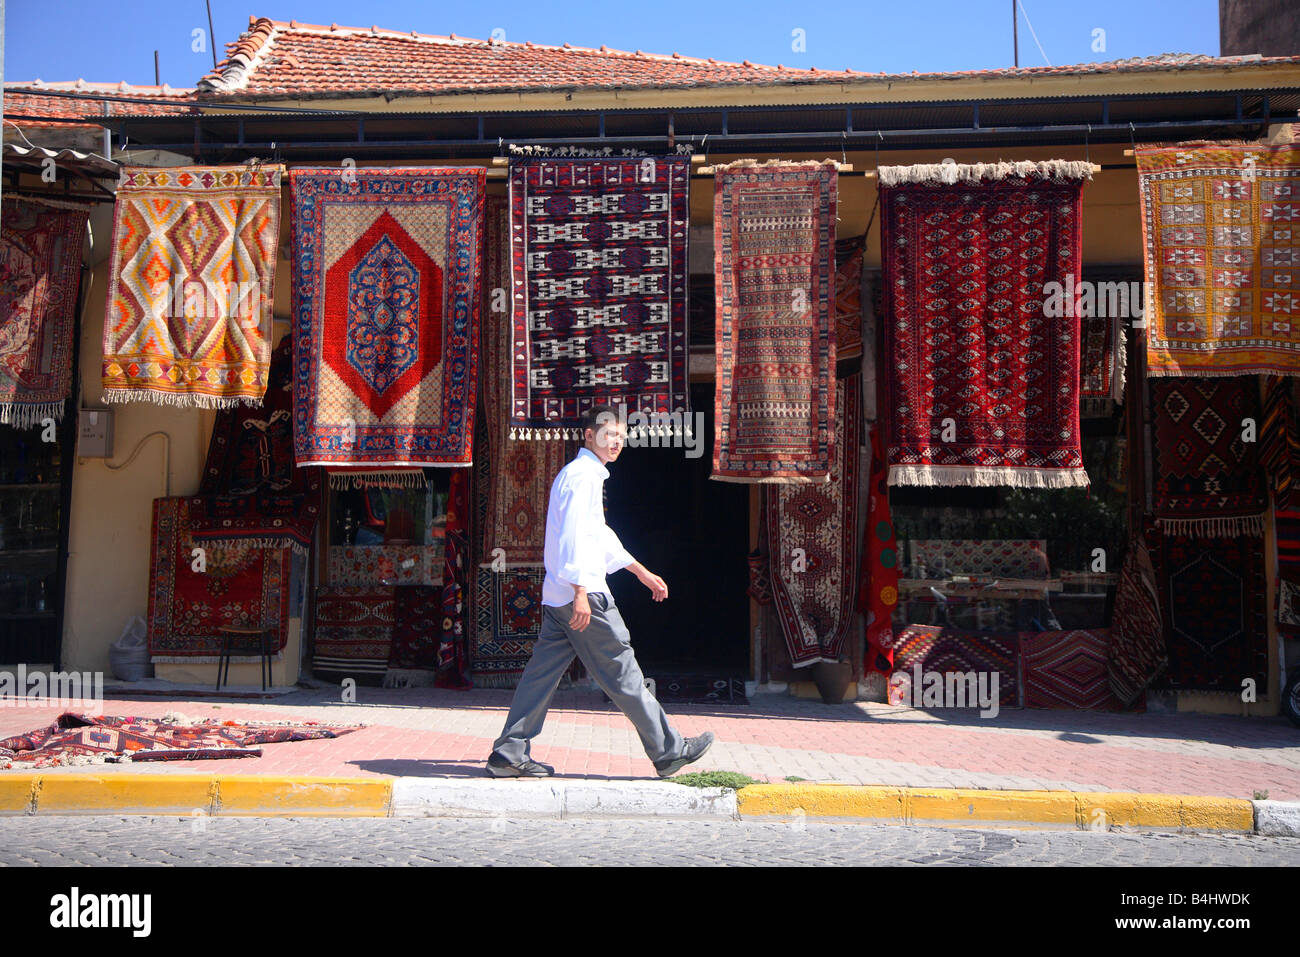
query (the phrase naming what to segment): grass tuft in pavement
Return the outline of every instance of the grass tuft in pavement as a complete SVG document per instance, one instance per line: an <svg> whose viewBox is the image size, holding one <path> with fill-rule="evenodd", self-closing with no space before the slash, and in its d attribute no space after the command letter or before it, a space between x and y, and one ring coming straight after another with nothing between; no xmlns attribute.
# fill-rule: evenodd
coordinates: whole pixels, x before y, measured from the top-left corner
<svg viewBox="0 0 1300 957"><path fill-rule="evenodd" d="M756 779L742 773L731 771L708 771L682 774L669 778L674 783L700 788L713 787L722 787L738 790L748 785L759 783Z"/></svg>

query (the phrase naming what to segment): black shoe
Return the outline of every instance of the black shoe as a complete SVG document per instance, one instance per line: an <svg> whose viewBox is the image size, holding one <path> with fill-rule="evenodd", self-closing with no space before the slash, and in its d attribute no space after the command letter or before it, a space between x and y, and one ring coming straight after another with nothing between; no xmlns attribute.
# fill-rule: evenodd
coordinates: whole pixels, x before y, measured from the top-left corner
<svg viewBox="0 0 1300 957"><path fill-rule="evenodd" d="M704 755L714 741L714 736L712 732L706 732L699 736L686 739L681 756L662 763L658 762L655 765L659 778L665 778L674 775L684 767L694 762Z"/></svg>
<svg viewBox="0 0 1300 957"><path fill-rule="evenodd" d="M496 777L539 777L552 776L555 768L528 759L518 764L511 764L495 752L488 759L487 766L489 773Z"/></svg>

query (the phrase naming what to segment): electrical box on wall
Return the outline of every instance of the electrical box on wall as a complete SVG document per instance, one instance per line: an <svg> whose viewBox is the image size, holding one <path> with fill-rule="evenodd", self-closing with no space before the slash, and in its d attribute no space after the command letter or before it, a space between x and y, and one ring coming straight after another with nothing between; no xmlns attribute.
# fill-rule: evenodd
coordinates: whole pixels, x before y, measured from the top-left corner
<svg viewBox="0 0 1300 957"><path fill-rule="evenodd" d="M113 409L79 409L78 424L77 456L85 457L111 458L113 453Z"/></svg>

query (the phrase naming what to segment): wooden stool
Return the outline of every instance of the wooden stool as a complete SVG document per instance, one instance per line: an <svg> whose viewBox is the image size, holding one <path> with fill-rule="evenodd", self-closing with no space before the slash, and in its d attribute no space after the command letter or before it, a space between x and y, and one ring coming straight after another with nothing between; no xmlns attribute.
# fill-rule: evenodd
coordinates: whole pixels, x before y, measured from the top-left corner
<svg viewBox="0 0 1300 957"><path fill-rule="evenodd" d="M228 682L230 662L231 646L243 639L254 637L258 638L258 650L261 656L262 690L266 690L272 676L272 661L271 638L274 628L248 628L229 626L217 628L222 637L222 649L218 664L217 691L224 682Z"/></svg>

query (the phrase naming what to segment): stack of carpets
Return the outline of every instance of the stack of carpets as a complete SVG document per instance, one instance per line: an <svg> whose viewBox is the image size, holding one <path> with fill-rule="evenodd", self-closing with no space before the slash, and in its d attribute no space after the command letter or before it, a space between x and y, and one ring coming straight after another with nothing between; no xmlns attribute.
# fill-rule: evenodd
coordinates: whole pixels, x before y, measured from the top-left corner
<svg viewBox="0 0 1300 957"><path fill-rule="evenodd" d="M282 166L254 164L242 167L124 167L117 191L103 339L103 399L108 402L149 401L183 407L219 408L260 403L267 387L271 355L274 282L279 239Z"/></svg>
<svg viewBox="0 0 1300 957"><path fill-rule="evenodd" d="M312 670L315 677L341 681L350 677L361 684L381 685L393 652L393 634L395 618L395 595L393 586L375 585L321 585L316 590L314 625L314 653Z"/></svg>
<svg viewBox="0 0 1300 957"><path fill-rule="evenodd" d="M0 208L0 423L28 429L48 418L61 422L71 389L71 374L82 249L89 209L81 205L5 197Z"/></svg>
<svg viewBox="0 0 1300 957"><path fill-rule="evenodd" d="M1081 452L1079 319L1074 310L1054 309L1049 291L1080 272L1082 183L1092 175L1088 162L1051 161L1030 163L881 167L880 176L886 303L884 353L892 373L887 383L888 454L891 484L1056 487L1088 485Z"/></svg>
<svg viewBox="0 0 1300 957"><path fill-rule="evenodd" d="M467 466L472 459L477 371L482 219L486 173L485 169L393 168L359 170L297 169L290 173L293 214L295 377L295 453L298 464L341 468L340 479L365 485L423 484L422 466Z"/></svg>
<svg viewBox="0 0 1300 957"><path fill-rule="evenodd" d="M716 169L714 210L717 329L713 479L740 482L828 482L836 456L836 301L835 244L838 173L836 163L738 162Z"/></svg>

